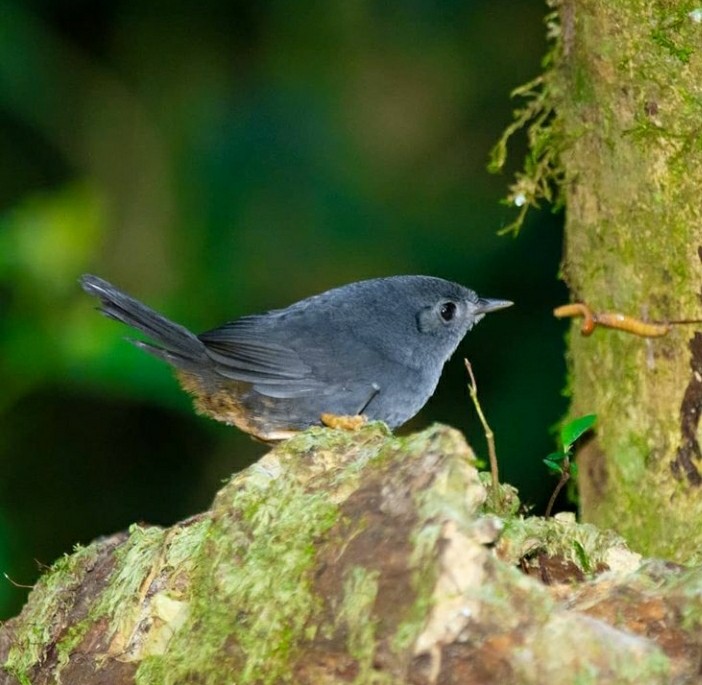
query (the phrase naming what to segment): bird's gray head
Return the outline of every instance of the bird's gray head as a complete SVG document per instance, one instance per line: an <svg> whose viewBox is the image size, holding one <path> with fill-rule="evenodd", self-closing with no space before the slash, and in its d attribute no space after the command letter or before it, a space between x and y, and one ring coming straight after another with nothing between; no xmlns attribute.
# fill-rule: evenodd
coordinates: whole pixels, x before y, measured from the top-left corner
<svg viewBox="0 0 702 685"><path fill-rule="evenodd" d="M482 298L474 291L457 284L443 281L438 284L432 284L427 295L417 313L417 328L422 333L444 338L462 337L484 318L486 313L513 305L511 301Z"/></svg>
<svg viewBox="0 0 702 685"><path fill-rule="evenodd" d="M356 312L366 310L368 317L357 320L354 334L386 352L387 356L412 366L442 366L455 350L462 339L487 313L513 305L511 301L481 298L473 291L458 284L438 278L423 276L396 276L364 281L344 287L346 305L354 307Z"/></svg>

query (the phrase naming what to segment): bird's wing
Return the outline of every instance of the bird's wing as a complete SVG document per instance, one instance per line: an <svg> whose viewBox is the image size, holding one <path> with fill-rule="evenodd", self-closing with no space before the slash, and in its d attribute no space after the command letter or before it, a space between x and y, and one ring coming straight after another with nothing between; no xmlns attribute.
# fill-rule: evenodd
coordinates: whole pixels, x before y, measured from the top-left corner
<svg viewBox="0 0 702 685"><path fill-rule="evenodd" d="M265 317L246 317L198 336L204 345L217 373L225 378L252 383L257 392L271 397L284 398L297 397L321 391L325 385L314 377L312 368L303 360L295 349L276 340L276 331L268 326Z"/></svg>

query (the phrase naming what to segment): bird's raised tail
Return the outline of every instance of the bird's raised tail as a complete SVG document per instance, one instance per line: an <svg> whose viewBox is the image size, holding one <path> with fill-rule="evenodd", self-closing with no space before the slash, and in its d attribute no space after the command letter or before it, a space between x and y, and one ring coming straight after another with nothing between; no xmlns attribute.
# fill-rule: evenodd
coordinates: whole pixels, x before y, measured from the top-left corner
<svg viewBox="0 0 702 685"><path fill-rule="evenodd" d="M87 293L97 297L101 304L98 310L108 317L114 319L140 331L159 344L153 345L142 341L130 339L135 345L183 370L197 369L209 361L204 346L198 337L184 327L169 320L142 303L123 292L108 282L93 275L85 274L80 279L80 284Z"/></svg>

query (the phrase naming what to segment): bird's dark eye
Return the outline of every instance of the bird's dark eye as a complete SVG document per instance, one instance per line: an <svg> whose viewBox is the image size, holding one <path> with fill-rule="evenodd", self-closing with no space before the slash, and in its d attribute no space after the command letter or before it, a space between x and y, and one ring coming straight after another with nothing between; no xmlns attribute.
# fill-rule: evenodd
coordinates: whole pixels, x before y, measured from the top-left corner
<svg viewBox="0 0 702 685"><path fill-rule="evenodd" d="M446 322L452 321L455 316L457 308L455 303L451 302L444 302L440 307L439 313L442 319Z"/></svg>

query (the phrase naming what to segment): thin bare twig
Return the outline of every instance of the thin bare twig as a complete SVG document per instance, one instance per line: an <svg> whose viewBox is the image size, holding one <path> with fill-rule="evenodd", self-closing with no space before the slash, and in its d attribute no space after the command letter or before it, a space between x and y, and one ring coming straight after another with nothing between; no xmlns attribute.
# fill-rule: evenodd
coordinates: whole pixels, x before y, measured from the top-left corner
<svg viewBox="0 0 702 685"><path fill-rule="evenodd" d="M470 395L484 430L488 449L493 491L496 495L499 491L499 479L498 466L494 438L494 434L489 425L482 410L478 397L477 385L471 364L467 359L463 360L470 378L469 389Z"/></svg>
<svg viewBox="0 0 702 685"><path fill-rule="evenodd" d="M583 322L580 330L582 335L588 336L593 333L597 325L630 333L641 337L652 338L666 336L670 331L672 326L685 325L700 325L702 320L696 319L674 319L666 321L647 321L615 312L595 312L585 303L579 302L558 306L552 311L557 318L574 317L583 317Z"/></svg>
<svg viewBox="0 0 702 685"><path fill-rule="evenodd" d="M2 575L3 575L7 581L9 581L14 587L24 589L30 589L30 590L34 588L34 585L28 585L19 583L15 581L5 572L4 571Z"/></svg>

